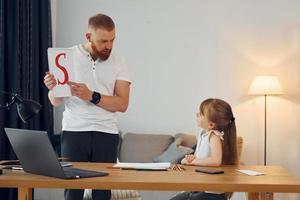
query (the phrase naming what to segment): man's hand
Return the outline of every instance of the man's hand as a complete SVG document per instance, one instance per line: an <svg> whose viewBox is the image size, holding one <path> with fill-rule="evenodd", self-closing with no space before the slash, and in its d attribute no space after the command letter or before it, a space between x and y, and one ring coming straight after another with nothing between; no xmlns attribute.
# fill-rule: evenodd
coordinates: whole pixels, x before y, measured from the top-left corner
<svg viewBox="0 0 300 200"><path fill-rule="evenodd" d="M48 72L46 72L46 74L44 78L44 83L46 87L50 90L52 90L57 84L57 82L53 74L52 74Z"/></svg>
<svg viewBox="0 0 300 200"><path fill-rule="evenodd" d="M63 97L54 97L54 95L52 89L57 85L57 81L53 74L49 73L51 72L46 72L46 74L44 78L44 83L45 85L48 89L49 90L48 97L50 101L53 106L58 106L62 104L63 102Z"/></svg>
<svg viewBox="0 0 300 200"><path fill-rule="evenodd" d="M82 83L78 83L69 81L68 84L69 84L71 88L71 92L73 96L76 96L81 99L86 101L90 101L92 98L92 93L94 93L90 90L89 89L86 85L87 84Z"/></svg>

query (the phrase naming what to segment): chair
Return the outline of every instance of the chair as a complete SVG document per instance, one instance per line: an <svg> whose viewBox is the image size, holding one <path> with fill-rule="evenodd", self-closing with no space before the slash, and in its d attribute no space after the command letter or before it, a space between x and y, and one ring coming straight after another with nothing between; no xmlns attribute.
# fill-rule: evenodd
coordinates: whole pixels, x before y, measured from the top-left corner
<svg viewBox="0 0 300 200"><path fill-rule="evenodd" d="M241 165L245 164L240 160L242 152L243 144L243 138L241 136L237 136L237 149L238 163Z"/></svg>
<svg viewBox="0 0 300 200"><path fill-rule="evenodd" d="M141 197L137 190L111 190L111 200L141 200ZM92 200L91 191L90 189L85 189L84 196L83 200Z"/></svg>

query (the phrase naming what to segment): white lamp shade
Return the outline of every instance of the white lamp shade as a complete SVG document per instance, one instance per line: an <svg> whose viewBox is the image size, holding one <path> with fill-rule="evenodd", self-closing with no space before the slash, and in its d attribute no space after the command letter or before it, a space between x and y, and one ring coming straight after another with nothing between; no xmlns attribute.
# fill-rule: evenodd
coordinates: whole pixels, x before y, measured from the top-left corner
<svg viewBox="0 0 300 200"><path fill-rule="evenodd" d="M282 90L278 79L276 76L256 76L252 82L252 83L248 92L248 94L253 95L269 95L282 94Z"/></svg>

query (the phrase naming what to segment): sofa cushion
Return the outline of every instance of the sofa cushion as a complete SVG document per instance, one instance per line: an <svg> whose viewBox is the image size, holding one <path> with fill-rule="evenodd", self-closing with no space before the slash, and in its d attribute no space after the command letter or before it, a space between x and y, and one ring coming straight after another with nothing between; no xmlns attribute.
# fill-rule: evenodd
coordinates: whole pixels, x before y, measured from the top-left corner
<svg viewBox="0 0 300 200"><path fill-rule="evenodd" d="M179 143L176 139L169 147L169 148L160 155L154 158L153 161L156 162L168 162L176 164L181 162L181 161L185 155L193 153L195 151L191 148L187 147L185 147L177 144Z"/></svg>
<svg viewBox="0 0 300 200"><path fill-rule="evenodd" d="M152 162L155 157L159 155L167 149L170 144L174 141L174 137L171 135L146 134L129 133L128 133L123 136L121 147L121 150L119 156L119 161L122 162Z"/></svg>

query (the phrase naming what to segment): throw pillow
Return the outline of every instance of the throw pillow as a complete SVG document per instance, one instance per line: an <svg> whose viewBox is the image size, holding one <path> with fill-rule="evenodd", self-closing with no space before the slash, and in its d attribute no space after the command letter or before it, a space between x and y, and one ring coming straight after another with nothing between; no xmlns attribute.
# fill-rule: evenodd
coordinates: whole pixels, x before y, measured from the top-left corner
<svg viewBox="0 0 300 200"><path fill-rule="evenodd" d="M178 146L176 141L169 146L169 148L160 155L153 159L154 162L169 162L175 164L180 163L184 156L188 154L190 154L194 152L194 150L188 147L180 146L180 145Z"/></svg>

